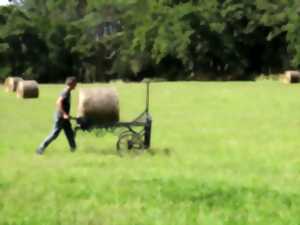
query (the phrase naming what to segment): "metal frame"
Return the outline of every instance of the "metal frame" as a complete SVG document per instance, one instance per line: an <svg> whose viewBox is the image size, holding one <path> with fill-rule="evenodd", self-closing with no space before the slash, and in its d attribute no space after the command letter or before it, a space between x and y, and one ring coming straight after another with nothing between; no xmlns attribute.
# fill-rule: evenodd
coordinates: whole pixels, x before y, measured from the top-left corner
<svg viewBox="0 0 300 225"><path fill-rule="evenodd" d="M118 138L117 145L117 149L120 150L120 146L119 144L124 138L133 137L140 137L134 140L139 140L137 145L139 149L146 149L150 148L151 144L152 120L152 118L149 112L150 88L150 82L146 82L146 101L145 110L137 117L133 121L129 122L121 122L93 125L95 124L90 123L82 118L70 118L76 120L75 133L76 134L78 130L91 131L96 129L115 128L121 127L127 129L120 133ZM127 144L128 150L131 146L134 147L133 143L129 143L129 140Z"/></svg>

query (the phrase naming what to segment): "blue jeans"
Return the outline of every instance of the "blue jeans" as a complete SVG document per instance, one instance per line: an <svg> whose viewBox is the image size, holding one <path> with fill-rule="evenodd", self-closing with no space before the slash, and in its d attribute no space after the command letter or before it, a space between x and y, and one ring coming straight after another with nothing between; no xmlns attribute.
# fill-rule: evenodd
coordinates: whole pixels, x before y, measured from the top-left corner
<svg viewBox="0 0 300 225"><path fill-rule="evenodd" d="M42 143L39 147L37 151L37 153L42 154L45 150L48 145L54 140L56 139L61 131L62 130L64 130L65 135L67 139L71 150L74 151L76 148L76 144L75 139L74 132L72 129L72 127L70 121L62 118L60 117L55 116L54 125L52 132L49 135Z"/></svg>

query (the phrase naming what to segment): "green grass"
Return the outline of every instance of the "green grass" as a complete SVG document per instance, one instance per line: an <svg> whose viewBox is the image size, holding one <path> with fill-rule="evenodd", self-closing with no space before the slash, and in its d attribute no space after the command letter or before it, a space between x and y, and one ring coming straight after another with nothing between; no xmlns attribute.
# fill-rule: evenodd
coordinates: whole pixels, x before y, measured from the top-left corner
<svg viewBox="0 0 300 225"><path fill-rule="evenodd" d="M151 87L151 99L150 110L154 120L152 146L151 151L138 155L118 156L115 149L116 137L110 133L97 138L93 134L79 133L77 138L78 152L70 153L63 133L50 145L43 156L35 156L35 149L51 130L55 101L63 86L59 85L40 85L41 97L37 100L22 100L0 90L0 225L144 225L241 224L292 224L300 224L300 156L300 85L284 85L274 81L260 81L258 82L191 82L153 83ZM144 108L144 84L131 84L115 83L120 99L121 119L127 121L138 115ZM78 89L73 95L73 115L75 115Z"/></svg>

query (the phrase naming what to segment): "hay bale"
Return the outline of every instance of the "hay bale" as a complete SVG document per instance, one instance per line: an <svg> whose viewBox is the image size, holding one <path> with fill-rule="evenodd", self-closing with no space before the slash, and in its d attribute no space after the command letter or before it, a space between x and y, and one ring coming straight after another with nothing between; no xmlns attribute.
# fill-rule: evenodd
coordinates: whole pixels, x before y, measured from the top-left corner
<svg viewBox="0 0 300 225"><path fill-rule="evenodd" d="M279 80L283 83L285 84L289 84L289 80L285 74L283 74L279 76Z"/></svg>
<svg viewBox="0 0 300 225"><path fill-rule="evenodd" d="M290 71L286 71L284 75L281 77L281 81L284 83L288 84L293 83L299 83L300 81L300 72L298 71L288 70Z"/></svg>
<svg viewBox="0 0 300 225"><path fill-rule="evenodd" d="M15 92L17 89L18 83L23 80L21 77L10 77L6 78L6 79L4 83L4 87L6 92Z"/></svg>
<svg viewBox="0 0 300 225"><path fill-rule="evenodd" d="M113 88L91 88L87 89L80 89L79 92L78 113L77 116L83 118L91 123L96 124L106 124L113 123L119 121L119 104L117 91Z"/></svg>
<svg viewBox="0 0 300 225"><path fill-rule="evenodd" d="M38 83L36 81L32 80L25 80L27 81L23 81L19 82L17 89L17 97L22 98L38 98L39 94L39 92Z"/></svg>

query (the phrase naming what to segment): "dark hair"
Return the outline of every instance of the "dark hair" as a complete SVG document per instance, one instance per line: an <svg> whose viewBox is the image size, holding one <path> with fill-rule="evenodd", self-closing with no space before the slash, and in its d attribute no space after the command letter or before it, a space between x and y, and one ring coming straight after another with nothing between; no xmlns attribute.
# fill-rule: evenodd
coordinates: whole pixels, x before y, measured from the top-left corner
<svg viewBox="0 0 300 225"><path fill-rule="evenodd" d="M67 77L66 79L66 83L65 81L66 85L70 85L77 82L77 81L76 77Z"/></svg>

